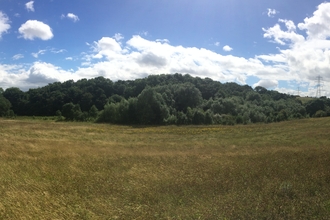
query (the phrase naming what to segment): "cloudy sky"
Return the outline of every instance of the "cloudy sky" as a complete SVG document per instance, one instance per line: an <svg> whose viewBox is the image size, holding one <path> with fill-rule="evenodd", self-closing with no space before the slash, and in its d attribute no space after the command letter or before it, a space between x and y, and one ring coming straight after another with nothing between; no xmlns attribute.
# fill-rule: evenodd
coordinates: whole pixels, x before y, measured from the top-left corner
<svg viewBox="0 0 330 220"><path fill-rule="evenodd" d="M145 0L100 0L96 1L86 0L36 0L32 1L10 0L0 0L0 87L5 89L9 87L18 87L23 90L43 86L56 81L75 80L103 76L114 81L141 78L153 74L163 74L182 73L203 78L208 77L221 82L235 82L252 86L260 86L285 93L315 96L318 80L322 85L322 95L330 96L330 3L319 0L308 1L288 0L267 1L261 0Z"/></svg>

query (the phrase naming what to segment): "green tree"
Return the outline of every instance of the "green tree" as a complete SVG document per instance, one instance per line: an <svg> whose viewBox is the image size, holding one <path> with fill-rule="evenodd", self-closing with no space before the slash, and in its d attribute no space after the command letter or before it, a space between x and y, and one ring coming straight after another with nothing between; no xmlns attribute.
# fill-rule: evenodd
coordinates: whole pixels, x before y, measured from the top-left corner
<svg viewBox="0 0 330 220"><path fill-rule="evenodd" d="M234 99L232 98L224 98L226 99L222 99L223 113L226 114L237 115L237 107L238 105L236 104Z"/></svg>
<svg viewBox="0 0 330 220"><path fill-rule="evenodd" d="M203 111L199 109L195 109L192 120L192 123L196 125L204 124L205 120L205 116Z"/></svg>
<svg viewBox="0 0 330 220"><path fill-rule="evenodd" d="M97 121L100 122L104 122L118 124L128 124L130 119L129 112L130 104L127 100L123 98L120 102L114 103L112 102L108 102L105 106L103 111L101 112L99 117Z"/></svg>
<svg viewBox="0 0 330 220"><path fill-rule="evenodd" d="M98 115L99 111L94 104L90 109L89 112L89 117L93 119L96 119Z"/></svg>
<svg viewBox="0 0 330 220"><path fill-rule="evenodd" d="M71 101L70 103L67 103L63 105L62 109L61 113L62 111L62 116L65 117L66 120L69 121L73 121L74 119L74 110L73 112L74 105Z"/></svg>
<svg viewBox="0 0 330 220"><path fill-rule="evenodd" d="M268 90L265 88L261 86L256 86L254 90L258 93L261 94L266 94Z"/></svg>
<svg viewBox="0 0 330 220"><path fill-rule="evenodd" d="M73 117L75 121L86 121L88 117L88 113L86 112L82 112L79 104L76 104L72 109L73 113Z"/></svg>
<svg viewBox="0 0 330 220"><path fill-rule="evenodd" d="M211 110L207 110L205 113L205 117L204 121L206 121L203 123L208 124L213 124L213 115Z"/></svg>
<svg viewBox="0 0 330 220"><path fill-rule="evenodd" d="M193 84L189 83L185 83L183 84L179 84L175 86L174 92L174 96L175 104L177 111L181 111L186 112L188 107L193 108L194 108L201 104L203 99L201 93Z"/></svg>
<svg viewBox="0 0 330 220"><path fill-rule="evenodd" d="M16 114L21 115L26 115L27 110L28 110L25 105L26 105L25 99L26 101L26 97L25 93L18 88L14 87L13 87L5 90L2 94L11 104L12 105L12 109Z"/></svg>
<svg viewBox="0 0 330 220"><path fill-rule="evenodd" d="M141 93L138 97L137 103L137 107L139 122L142 124L162 124L164 120L168 117L169 113L168 109L164 100L163 99L162 95L156 92L153 88L149 87L146 87Z"/></svg>
<svg viewBox="0 0 330 220"><path fill-rule="evenodd" d="M11 103L0 93L0 115L1 117L6 116L8 115L8 111L9 111L11 107Z"/></svg>
<svg viewBox="0 0 330 220"><path fill-rule="evenodd" d="M180 111L180 112L177 113L177 124L179 125L183 125L188 123L188 119L186 115L186 114Z"/></svg>
<svg viewBox="0 0 330 220"><path fill-rule="evenodd" d="M327 115L327 113L326 112L322 110L318 110L315 114L314 117L326 117Z"/></svg>
<svg viewBox="0 0 330 220"><path fill-rule="evenodd" d="M324 111L325 109L325 100L323 99L314 99L316 100L309 101L306 105L306 109L307 115L308 113L310 117L313 117L316 113L317 111L322 110Z"/></svg>
<svg viewBox="0 0 330 220"><path fill-rule="evenodd" d="M261 96L260 94L256 92L251 91L247 93L246 98L247 101L257 101L258 104L261 100Z"/></svg>
<svg viewBox="0 0 330 220"><path fill-rule="evenodd" d="M134 97L135 98L129 98L128 101L128 123L131 124L137 124L139 121L138 116L137 112L138 114L138 108L137 106L138 98Z"/></svg>

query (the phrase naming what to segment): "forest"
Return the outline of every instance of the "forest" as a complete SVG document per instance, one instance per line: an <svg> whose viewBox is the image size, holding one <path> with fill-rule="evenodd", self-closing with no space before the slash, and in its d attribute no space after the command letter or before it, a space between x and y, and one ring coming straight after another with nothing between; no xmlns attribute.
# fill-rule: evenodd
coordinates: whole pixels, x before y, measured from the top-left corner
<svg viewBox="0 0 330 220"><path fill-rule="evenodd" d="M109 79L102 77L90 79L82 79L75 82L71 80L63 82L55 82L43 87L31 89L25 92L15 87L5 89L0 88L0 117L29 116L54 116L59 121L90 121L102 123L133 125L153 125L222 124L226 125L260 123L269 123L301 118L330 116L330 100L326 97L304 99L296 96L281 93L258 86L254 88L247 85L240 85L236 83L223 83L207 78L194 77L177 73L173 74L151 75L145 78L133 80L121 80L114 82Z"/></svg>

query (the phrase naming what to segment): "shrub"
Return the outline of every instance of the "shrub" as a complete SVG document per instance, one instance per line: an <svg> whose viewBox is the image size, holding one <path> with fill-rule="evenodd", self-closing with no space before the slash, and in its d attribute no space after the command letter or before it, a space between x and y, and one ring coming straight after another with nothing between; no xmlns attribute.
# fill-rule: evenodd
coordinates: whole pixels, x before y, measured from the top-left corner
<svg viewBox="0 0 330 220"><path fill-rule="evenodd" d="M326 112L322 110L318 110L315 114L314 117L326 117L327 115L327 113Z"/></svg>

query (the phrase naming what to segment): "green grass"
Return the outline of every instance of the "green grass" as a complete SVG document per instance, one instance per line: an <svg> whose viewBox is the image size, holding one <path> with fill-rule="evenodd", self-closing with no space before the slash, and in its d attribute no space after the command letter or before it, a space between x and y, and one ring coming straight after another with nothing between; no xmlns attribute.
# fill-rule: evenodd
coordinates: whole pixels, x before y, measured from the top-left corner
<svg viewBox="0 0 330 220"><path fill-rule="evenodd" d="M0 219L327 219L330 214L330 140L329 136L330 118L290 121L281 123L238 126L169 126L136 128L132 127L85 123L58 123L48 120L0 120Z"/></svg>
<svg viewBox="0 0 330 220"><path fill-rule="evenodd" d="M312 97L297 97L298 101L299 100L304 104L305 104L310 101L312 100L316 100L318 98Z"/></svg>

